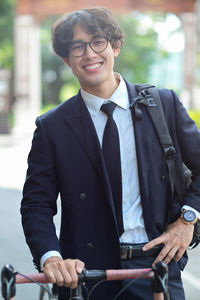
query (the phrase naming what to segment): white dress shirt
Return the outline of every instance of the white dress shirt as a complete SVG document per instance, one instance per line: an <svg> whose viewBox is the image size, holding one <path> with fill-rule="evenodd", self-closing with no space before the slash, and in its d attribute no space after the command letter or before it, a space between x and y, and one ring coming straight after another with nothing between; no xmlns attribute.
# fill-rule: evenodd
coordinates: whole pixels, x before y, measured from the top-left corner
<svg viewBox="0 0 200 300"><path fill-rule="evenodd" d="M104 131L107 120L107 115L100 110L102 104L109 100L117 104L113 113L113 119L114 119L118 129L120 144L121 165L122 179L122 204L123 214L124 232L120 238L120 242L137 243L147 242L148 238L144 226L144 222L142 212L141 200L139 187L137 162L136 155L135 139L134 134L131 112L129 108L129 100L127 88L125 82L119 74L114 74L120 78L120 84L113 94L109 99L103 99L93 95L89 94L83 90L81 90L82 97L88 109L94 124L99 140L101 147L102 145Z"/></svg>
<svg viewBox="0 0 200 300"><path fill-rule="evenodd" d="M129 99L126 85L123 79L119 74L114 74L121 80L118 87L109 99L104 99L88 93L81 89L81 94L90 114L99 139L100 144L102 147L103 135L108 116L100 110L101 106L107 101L111 101L117 104L113 113L113 118L117 126L119 135L120 143L121 166L122 176L122 206L123 214L124 232L120 238L120 242L129 243L141 243L148 242L148 237L145 229L141 203L141 199L138 176L138 168L137 163L134 130L131 113L129 106ZM56 251L49 251L43 255L41 259L41 266L42 268L46 259L52 256L62 256ZM189 207L182 207L184 208L191 209L195 211L198 217L200 217L199 212Z"/></svg>

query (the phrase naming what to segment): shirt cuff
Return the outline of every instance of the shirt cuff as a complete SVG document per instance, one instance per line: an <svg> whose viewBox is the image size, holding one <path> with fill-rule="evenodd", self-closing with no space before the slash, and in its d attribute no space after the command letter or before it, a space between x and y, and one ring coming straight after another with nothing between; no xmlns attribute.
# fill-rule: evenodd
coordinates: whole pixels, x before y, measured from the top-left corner
<svg viewBox="0 0 200 300"><path fill-rule="evenodd" d="M182 207L182 211L184 209L194 211L192 212L196 212L195 213L199 220L200 220L200 212L199 212L193 208L187 205L185 205Z"/></svg>
<svg viewBox="0 0 200 300"><path fill-rule="evenodd" d="M41 270L43 270L45 261L49 258L52 257L56 257L54 256L62 258L61 254L57 251L53 250L51 251L49 251L44 254L41 258L40 263Z"/></svg>

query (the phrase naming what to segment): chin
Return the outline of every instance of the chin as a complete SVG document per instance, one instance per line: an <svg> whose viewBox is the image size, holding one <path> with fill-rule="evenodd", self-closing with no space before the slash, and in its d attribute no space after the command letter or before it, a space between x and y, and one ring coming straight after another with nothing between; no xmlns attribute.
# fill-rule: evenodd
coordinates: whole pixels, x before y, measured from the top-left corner
<svg viewBox="0 0 200 300"><path fill-rule="evenodd" d="M94 79L84 81L83 84L84 86L89 87L97 87L101 85L101 84L105 81L99 78L92 78Z"/></svg>

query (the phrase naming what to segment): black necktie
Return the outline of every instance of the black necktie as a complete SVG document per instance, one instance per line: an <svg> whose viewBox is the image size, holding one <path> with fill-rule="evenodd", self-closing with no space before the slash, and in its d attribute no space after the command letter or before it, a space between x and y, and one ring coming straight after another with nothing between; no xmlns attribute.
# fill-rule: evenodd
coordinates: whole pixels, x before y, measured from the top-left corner
<svg viewBox="0 0 200 300"><path fill-rule="evenodd" d="M122 208L122 186L121 169L120 148L118 130L115 122L113 119L113 112L115 108L116 104L109 102L111 103L101 105L101 109L108 117L104 132L103 141L103 147L102 145L103 150L104 158L109 179L115 206L115 208L117 219L119 235L121 235L124 231L123 225Z"/></svg>

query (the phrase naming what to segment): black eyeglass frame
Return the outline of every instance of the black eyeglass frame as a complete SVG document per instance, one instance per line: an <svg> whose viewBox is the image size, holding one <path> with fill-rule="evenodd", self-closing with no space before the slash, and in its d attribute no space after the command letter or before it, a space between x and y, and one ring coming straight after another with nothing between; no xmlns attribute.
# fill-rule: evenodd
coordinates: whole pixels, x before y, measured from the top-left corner
<svg viewBox="0 0 200 300"><path fill-rule="evenodd" d="M85 55L87 47L85 46L89 45L93 52L94 51L96 53L101 53L106 50L106 49L108 45L108 41L109 43L111 39L106 36L94 36L91 40L90 42L74 41L70 42L69 45L68 51L69 55L70 57L70 55L76 57L80 57ZM100 51L98 51L94 50L92 46L92 42L96 39L99 39L97 38L102 38L106 40L107 42L104 49ZM79 55L74 55L70 53L70 48L74 45L76 44L80 44L84 45L84 49L83 54Z"/></svg>

